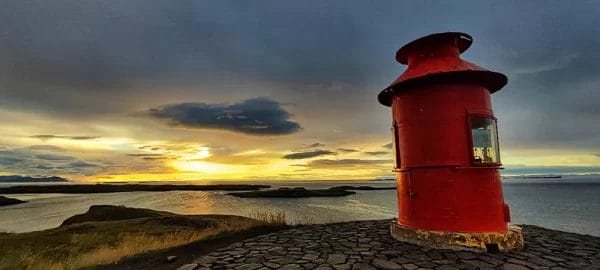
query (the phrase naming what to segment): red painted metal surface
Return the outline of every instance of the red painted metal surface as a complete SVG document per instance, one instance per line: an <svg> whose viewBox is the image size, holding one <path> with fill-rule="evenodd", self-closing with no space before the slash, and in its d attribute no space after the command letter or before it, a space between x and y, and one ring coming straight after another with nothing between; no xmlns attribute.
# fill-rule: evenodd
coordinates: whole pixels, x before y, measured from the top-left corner
<svg viewBox="0 0 600 270"><path fill-rule="evenodd" d="M502 74L486 70L462 59L458 56L470 46L472 39L464 33L442 33L428 36L409 43L398 51L396 58L400 63L408 64L407 70L377 97L383 105L392 106L393 121L398 161L395 171L397 175L399 224L417 229L453 232L506 232L510 220L508 207L504 202L499 174L500 162L478 163L474 160L471 117L494 119L490 94L499 90L507 83L507 78Z"/></svg>

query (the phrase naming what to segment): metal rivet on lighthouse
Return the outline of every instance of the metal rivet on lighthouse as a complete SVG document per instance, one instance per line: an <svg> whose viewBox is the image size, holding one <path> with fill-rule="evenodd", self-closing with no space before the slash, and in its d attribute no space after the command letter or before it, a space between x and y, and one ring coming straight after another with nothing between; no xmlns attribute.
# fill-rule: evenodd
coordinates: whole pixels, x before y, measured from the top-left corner
<svg viewBox="0 0 600 270"><path fill-rule="evenodd" d="M496 119L492 113L491 94L501 89L507 82L507 77L503 74L487 70L460 58L460 54L470 47L473 38L463 33L449 32L426 36L409 43L398 50L395 60L409 66L393 83L377 96L381 104L392 107L395 173L397 177L398 219L391 224L392 236L399 240L427 246L482 251L490 250L506 251L523 248L523 238L520 228L510 225L509 207L504 202L499 172L501 164Z"/></svg>

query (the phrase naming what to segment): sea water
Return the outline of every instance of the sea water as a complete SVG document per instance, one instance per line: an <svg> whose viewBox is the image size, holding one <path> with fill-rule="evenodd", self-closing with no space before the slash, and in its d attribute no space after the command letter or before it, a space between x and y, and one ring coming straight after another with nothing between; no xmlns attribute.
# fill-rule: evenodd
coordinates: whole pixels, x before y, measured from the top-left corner
<svg viewBox="0 0 600 270"><path fill-rule="evenodd" d="M239 198L226 195L227 192L213 191L126 192L122 193L87 194L11 194L10 197L30 201L23 204L0 207L0 231L9 232L23 232L41 230L59 226L63 220L73 215L86 212L90 205L107 204L160 210L183 214L228 214L252 217L258 213L284 213L289 223L323 223L356 220L383 219L392 218L397 215L396 190L374 190L372 191L356 191L357 194L344 197L286 198ZM503 179L504 200L510 205L512 222L516 224L531 224L559 230L600 236L600 176L596 175L587 176L564 176L558 179ZM252 184L268 184L275 188L284 187L326 188L342 185L365 185L383 187L394 186L394 181L304 181L300 182L278 181L252 182ZM220 184L213 181L200 184Z"/></svg>

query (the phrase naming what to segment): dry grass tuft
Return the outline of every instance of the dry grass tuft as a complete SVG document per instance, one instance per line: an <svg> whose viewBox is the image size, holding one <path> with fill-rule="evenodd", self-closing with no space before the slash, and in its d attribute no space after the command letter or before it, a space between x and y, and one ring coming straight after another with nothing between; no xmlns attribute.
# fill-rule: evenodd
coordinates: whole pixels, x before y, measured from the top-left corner
<svg viewBox="0 0 600 270"><path fill-rule="evenodd" d="M273 225L285 225L287 224L286 220L286 216L284 212L280 211L274 212L267 212L257 211L259 212L254 212L250 215L253 219Z"/></svg>
<svg viewBox="0 0 600 270"><path fill-rule="evenodd" d="M232 232L238 232L260 226L285 226L285 213L263 213L256 215L256 220L242 217L213 215L201 216L181 216L112 221L80 223L44 231L18 234L0 234L0 269L77 269L97 265L114 263L127 256L184 245L189 243ZM180 222L186 218L190 220L189 224Z"/></svg>

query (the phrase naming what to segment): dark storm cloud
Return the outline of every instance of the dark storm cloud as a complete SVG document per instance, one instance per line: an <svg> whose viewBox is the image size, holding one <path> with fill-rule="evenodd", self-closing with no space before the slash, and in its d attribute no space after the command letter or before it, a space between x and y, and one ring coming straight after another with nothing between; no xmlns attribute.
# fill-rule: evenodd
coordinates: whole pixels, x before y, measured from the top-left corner
<svg viewBox="0 0 600 270"><path fill-rule="evenodd" d="M185 103L169 105L149 110L149 115L156 118L168 120L171 125L191 128L228 130L253 135L284 135L298 132L301 128L299 124L289 120L291 115L278 102L265 98L253 98L242 102L229 105L221 105L201 103Z"/></svg>
<svg viewBox="0 0 600 270"><path fill-rule="evenodd" d="M326 155L333 155L336 153L328 150L324 150L316 149L317 150L313 150L304 152L299 152L287 154L282 157L285 159L304 159L316 157Z"/></svg>
<svg viewBox="0 0 600 270"><path fill-rule="evenodd" d="M61 139L80 140L91 140L96 139L101 137L95 136L71 136L57 135L45 134L41 134L39 135L35 135L31 136L31 138L35 138L43 140L56 139Z"/></svg>
<svg viewBox="0 0 600 270"><path fill-rule="evenodd" d="M307 165L311 167L349 167L369 165L374 165L378 166L381 165L385 165L391 161L387 160L376 160L354 159L341 159L337 160L327 159L316 160L310 161Z"/></svg>

